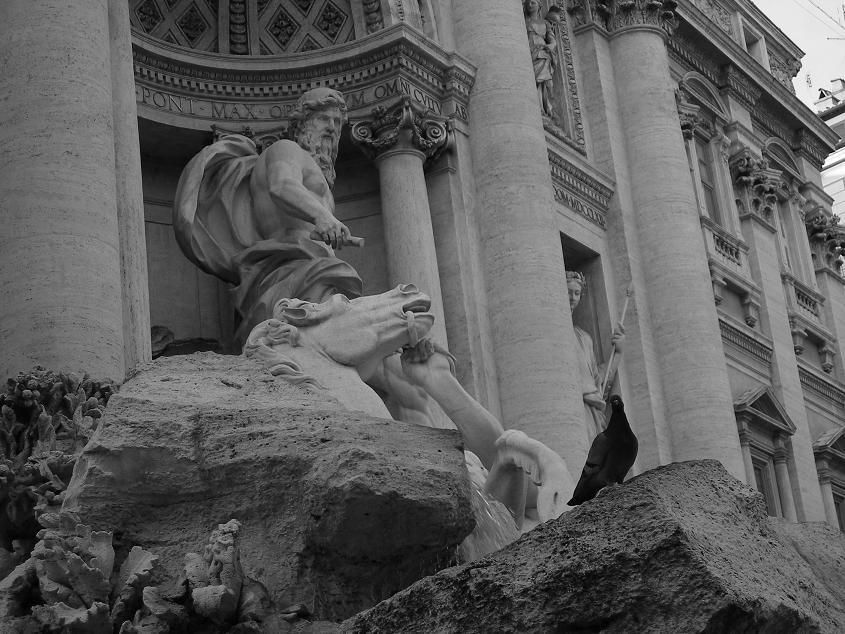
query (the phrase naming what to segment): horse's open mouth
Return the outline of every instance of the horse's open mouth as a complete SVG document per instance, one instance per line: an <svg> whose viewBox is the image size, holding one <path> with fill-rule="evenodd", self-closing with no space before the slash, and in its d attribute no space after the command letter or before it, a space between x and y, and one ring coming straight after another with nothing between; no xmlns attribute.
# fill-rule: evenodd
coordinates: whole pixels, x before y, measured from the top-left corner
<svg viewBox="0 0 845 634"><path fill-rule="evenodd" d="M410 345L415 346L419 341L423 337L428 333L434 321L434 316L427 312L431 305L431 300L419 298L403 305L402 309L406 319L406 326Z"/></svg>
<svg viewBox="0 0 845 634"><path fill-rule="evenodd" d="M411 312L414 313L424 313L428 311L431 305L431 301L426 299L419 298L403 305L402 310L403 313Z"/></svg>

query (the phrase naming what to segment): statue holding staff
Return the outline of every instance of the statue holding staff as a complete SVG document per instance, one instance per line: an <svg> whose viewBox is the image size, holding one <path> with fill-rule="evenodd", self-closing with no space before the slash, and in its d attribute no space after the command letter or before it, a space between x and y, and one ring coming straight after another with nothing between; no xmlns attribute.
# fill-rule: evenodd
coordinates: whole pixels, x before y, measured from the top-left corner
<svg viewBox="0 0 845 634"><path fill-rule="evenodd" d="M590 441L605 428L605 391L607 386L611 384L617 370L625 336L624 331L623 318L616 324L611 337L612 350L609 362L606 366L600 366L597 361L592 337L583 329L573 325L578 344L577 351L579 373L583 396L588 440ZM566 276L570 307L573 312L580 302L586 283L585 275L576 271L567 271Z"/></svg>

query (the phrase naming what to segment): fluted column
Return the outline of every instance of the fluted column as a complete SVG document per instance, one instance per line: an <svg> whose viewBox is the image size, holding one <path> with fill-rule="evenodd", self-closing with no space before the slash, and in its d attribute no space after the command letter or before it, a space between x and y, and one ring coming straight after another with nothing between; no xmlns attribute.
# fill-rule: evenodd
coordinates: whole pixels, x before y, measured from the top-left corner
<svg viewBox="0 0 845 634"><path fill-rule="evenodd" d="M352 128L352 137L364 151L374 159L379 172L381 202L390 284L394 285L411 282L431 297L435 322L430 334L436 342L448 347L441 287L424 168L426 161L433 158L445 148L448 136L446 122L429 116L406 97L392 108L375 107L372 119L356 122Z"/></svg>
<svg viewBox="0 0 845 634"><path fill-rule="evenodd" d="M780 436L777 440L778 446L775 451L773 458L775 473L781 504L782 511L785 518L791 521L797 521L797 517L796 510L788 468L788 450L783 446L784 440Z"/></svg>
<svg viewBox="0 0 845 634"><path fill-rule="evenodd" d="M635 228L641 252L645 292L637 301L647 302L654 319L654 344L657 355L674 460L716 458L738 479L746 475L732 408L732 401L698 213L692 189L665 44L666 31L675 3L638 0L629 3L611 2L612 15L609 19L611 58L628 164Z"/></svg>
<svg viewBox="0 0 845 634"><path fill-rule="evenodd" d="M115 159L108 7L106 0L54 0L50 1L6 0L0 4L0 93L4 98L0 116L0 334L0 377L40 364L55 369L84 369L97 376L121 380L124 374L121 268L116 207Z"/></svg>
<svg viewBox="0 0 845 634"><path fill-rule="evenodd" d="M476 184L473 205L482 245L482 260L504 426L522 429L561 454L577 478L586 453L583 404L577 373L576 341L571 321L560 236L554 222L554 201L545 137L521 5L517 0L463 0L452 3L454 33L459 52L478 68L469 103L471 161Z"/></svg>

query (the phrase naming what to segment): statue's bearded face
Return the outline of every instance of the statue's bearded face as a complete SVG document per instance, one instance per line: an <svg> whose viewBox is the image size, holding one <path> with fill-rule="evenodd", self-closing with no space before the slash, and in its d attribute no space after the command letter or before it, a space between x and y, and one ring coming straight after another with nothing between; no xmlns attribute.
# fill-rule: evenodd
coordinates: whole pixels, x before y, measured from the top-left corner
<svg viewBox="0 0 845 634"><path fill-rule="evenodd" d="M339 108L335 106L331 106L312 112L301 125L297 135L296 141L300 146L311 154L324 174L330 187L334 185L335 175L334 163L337 157L340 135L345 117Z"/></svg>

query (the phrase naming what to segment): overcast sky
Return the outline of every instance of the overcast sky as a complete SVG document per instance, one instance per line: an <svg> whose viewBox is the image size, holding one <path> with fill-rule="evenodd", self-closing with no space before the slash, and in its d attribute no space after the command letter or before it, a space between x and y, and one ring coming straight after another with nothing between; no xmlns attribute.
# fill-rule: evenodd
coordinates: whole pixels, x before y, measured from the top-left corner
<svg viewBox="0 0 845 634"><path fill-rule="evenodd" d="M830 88L831 80L838 77L845 78L845 16L843 12L845 0L753 0L759 9L764 13L794 42L804 51L803 65L793 82L798 96L808 105L815 110L812 103L817 100L819 88Z"/></svg>

